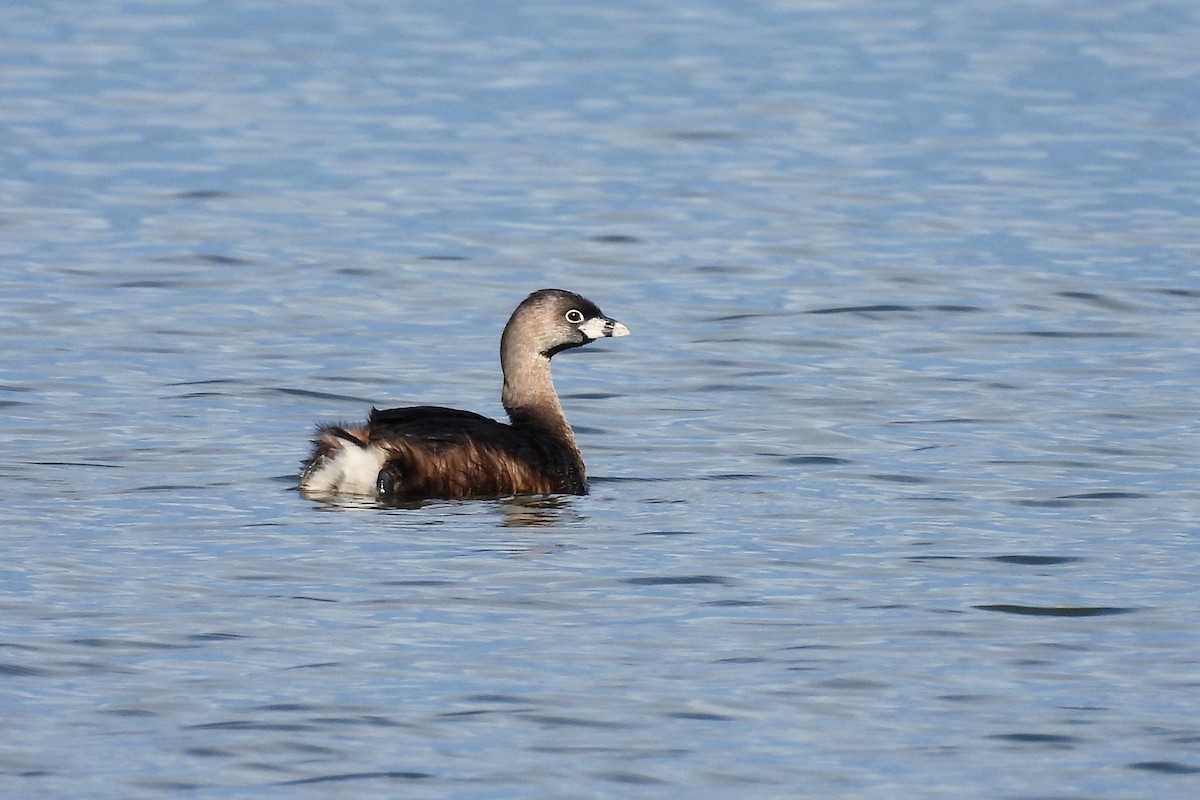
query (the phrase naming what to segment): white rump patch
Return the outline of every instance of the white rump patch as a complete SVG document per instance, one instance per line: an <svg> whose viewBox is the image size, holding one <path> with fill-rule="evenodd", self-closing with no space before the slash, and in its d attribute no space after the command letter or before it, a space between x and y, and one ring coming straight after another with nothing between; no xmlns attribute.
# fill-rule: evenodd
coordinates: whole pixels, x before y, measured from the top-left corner
<svg viewBox="0 0 1200 800"><path fill-rule="evenodd" d="M386 452L375 446L362 447L346 440L335 455L323 459L302 476L300 486L302 490L317 493L331 492L374 496L377 492L378 475L386 459Z"/></svg>

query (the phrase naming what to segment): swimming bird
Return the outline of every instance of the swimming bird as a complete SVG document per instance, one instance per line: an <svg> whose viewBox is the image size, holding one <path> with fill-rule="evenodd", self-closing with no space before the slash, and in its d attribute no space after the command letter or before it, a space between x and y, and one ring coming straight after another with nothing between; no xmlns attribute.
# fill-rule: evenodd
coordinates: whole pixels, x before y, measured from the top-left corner
<svg viewBox="0 0 1200 800"><path fill-rule="evenodd" d="M397 501L438 498L461 499L537 494L587 494L588 488L584 462L553 386L549 359L563 350L579 347L600 338L629 335L627 326L603 314L594 303L575 293L559 289L544 289L534 292L518 305L504 328L500 346L503 386L501 399L510 421L505 423L468 411L436 406L418 406L381 410L373 408L365 425L323 425L318 428L312 455L305 461L298 488L310 496L336 493L372 496Z"/></svg>

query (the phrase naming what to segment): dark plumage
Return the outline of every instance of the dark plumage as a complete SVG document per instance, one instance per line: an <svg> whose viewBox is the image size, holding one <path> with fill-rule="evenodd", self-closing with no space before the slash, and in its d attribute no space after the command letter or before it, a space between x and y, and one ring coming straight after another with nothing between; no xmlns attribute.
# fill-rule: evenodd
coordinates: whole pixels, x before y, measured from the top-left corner
<svg viewBox="0 0 1200 800"><path fill-rule="evenodd" d="M563 350L581 346L600 337L628 335L627 327L605 316L596 305L575 293L546 288L530 295L513 312L501 338L501 361L504 378L502 401L511 421L507 424L467 411L434 406L421 406L372 411L366 426L323 426L318 429L315 447L301 474L300 488L309 494L342 493L373 495L395 500L492 497L528 494L585 494L588 489L584 464L550 378L550 357Z"/></svg>

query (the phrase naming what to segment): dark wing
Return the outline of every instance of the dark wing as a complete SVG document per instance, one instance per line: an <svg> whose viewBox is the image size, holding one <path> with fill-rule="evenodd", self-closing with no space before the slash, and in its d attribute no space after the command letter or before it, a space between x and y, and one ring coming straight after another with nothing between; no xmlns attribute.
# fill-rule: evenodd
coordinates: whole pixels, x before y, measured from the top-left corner
<svg viewBox="0 0 1200 800"><path fill-rule="evenodd" d="M511 426L473 412L437 406L417 406L382 410L372 409L368 424L370 441L378 441L395 437L407 437L434 442L457 443L480 439L509 440L512 432Z"/></svg>
<svg viewBox="0 0 1200 800"><path fill-rule="evenodd" d="M382 410L373 409L367 427L368 443L384 448L388 454L378 478L379 494L397 499L438 497L445 498L494 497L523 494L586 493L588 487L577 455L545 437L471 412L435 406L421 406Z"/></svg>

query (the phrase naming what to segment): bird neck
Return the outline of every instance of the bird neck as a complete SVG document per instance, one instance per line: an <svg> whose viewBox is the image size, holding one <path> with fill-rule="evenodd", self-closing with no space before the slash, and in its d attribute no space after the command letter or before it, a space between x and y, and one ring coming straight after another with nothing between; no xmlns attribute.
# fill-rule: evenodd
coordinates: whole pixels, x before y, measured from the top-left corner
<svg viewBox="0 0 1200 800"><path fill-rule="evenodd" d="M540 418L551 424L557 423L570 430L552 382L549 358L537 353L517 355L503 352L501 357L503 377L502 403L511 416L516 415L523 418L532 416Z"/></svg>
<svg viewBox="0 0 1200 800"><path fill-rule="evenodd" d="M584 464L571 427L567 421L551 379L550 356L544 350L543 343L536 340L525 330L510 320L502 336L500 352L503 377L502 401L513 427L532 434L532 441L540 442L540 447L550 446L554 452L553 458L561 462L561 470L586 492L586 481Z"/></svg>

